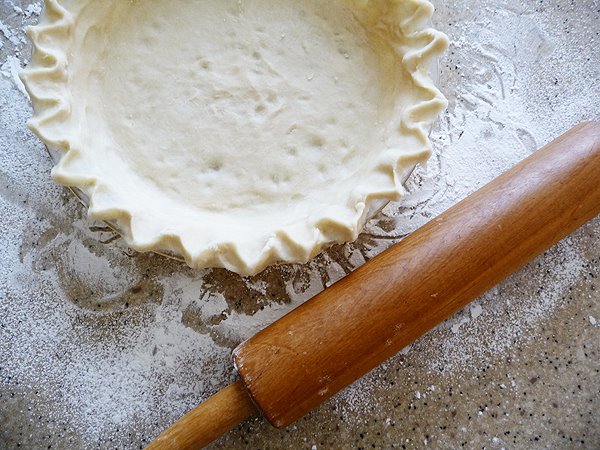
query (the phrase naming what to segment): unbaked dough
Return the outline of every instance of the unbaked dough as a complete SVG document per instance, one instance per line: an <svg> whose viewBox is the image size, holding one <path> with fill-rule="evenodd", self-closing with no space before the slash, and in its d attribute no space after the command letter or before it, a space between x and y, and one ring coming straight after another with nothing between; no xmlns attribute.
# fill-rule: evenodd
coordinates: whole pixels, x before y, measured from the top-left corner
<svg viewBox="0 0 600 450"><path fill-rule="evenodd" d="M274 262L306 262L329 243L354 240L362 228L369 205L376 199L398 200L406 172L431 154L427 131L446 101L428 76L430 62L448 46L446 36L425 26L434 9L425 0L102 0L46 0L42 22L28 31L36 49L32 61L22 76L35 107L30 126L47 144L64 152L52 175L57 182L82 189L90 199L89 216L117 223L129 245L138 251L163 250L182 255L191 267L224 267L244 275L255 274Z"/></svg>

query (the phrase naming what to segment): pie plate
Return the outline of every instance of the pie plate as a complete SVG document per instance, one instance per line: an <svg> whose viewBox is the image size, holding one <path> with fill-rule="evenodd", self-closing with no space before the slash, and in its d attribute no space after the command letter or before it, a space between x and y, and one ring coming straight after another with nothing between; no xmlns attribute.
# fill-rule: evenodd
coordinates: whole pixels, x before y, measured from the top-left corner
<svg viewBox="0 0 600 450"><path fill-rule="evenodd" d="M29 126L45 142L56 163L51 175L59 183L71 187L88 207L89 217L105 221L118 230L131 248L179 257L193 268L223 267L243 275L252 275L278 262L306 262L328 245L355 240L367 220L387 202L401 198L404 183L416 165L426 160L431 152L428 130L446 103L429 73L448 42L445 35L427 26L434 9L427 0L338 0L325 3L314 0L190 0L137 2L78 0L47 0L40 24L27 30L35 48L31 62L21 75L35 108Z"/></svg>

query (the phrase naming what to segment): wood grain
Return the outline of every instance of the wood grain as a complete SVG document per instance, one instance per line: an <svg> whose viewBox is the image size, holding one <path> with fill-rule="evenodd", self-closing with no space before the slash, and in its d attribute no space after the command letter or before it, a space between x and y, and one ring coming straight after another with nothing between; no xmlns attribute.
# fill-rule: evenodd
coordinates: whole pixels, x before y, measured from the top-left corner
<svg viewBox="0 0 600 450"><path fill-rule="evenodd" d="M585 123L568 132L351 274L239 346L234 352L234 360L246 387L268 420L277 427L286 426L374 368L580 226L600 213L600 123Z"/></svg>
<svg viewBox="0 0 600 450"><path fill-rule="evenodd" d="M241 422L257 413L256 408L247 394L242 383L237 381L211 397L189 412L171 427L158 436L146 449L153 450L196 450L205 446L218 438Z"/></svg>

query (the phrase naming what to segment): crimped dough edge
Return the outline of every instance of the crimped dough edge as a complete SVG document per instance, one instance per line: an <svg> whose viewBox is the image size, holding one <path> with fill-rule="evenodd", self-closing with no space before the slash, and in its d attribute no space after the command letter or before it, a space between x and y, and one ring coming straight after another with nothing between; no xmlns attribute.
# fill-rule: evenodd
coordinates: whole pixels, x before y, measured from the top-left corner
<svg viewBox="0 0 600 450"><path fill-rule="evenodd" d="M90 218L114 222L130 247L138 251L166 251L182 256L191 268L222 267L245 276L255 275L274 263L306 263L328 245L352 241L357 238L367 218L369 207L379 200L399 200L404 190L402 183L414 165L426 161L431 153L431 143L428 137L429 130L441 111L447 107L447 100L436 87L428 72L432 62L447 49L448 40L444 33L425 27L433 13L433 5L426 0L352 0L357 7L368 8L370 3L390 9L388 16L398 24L398 31L410 43L411 50L402 55L402 62L414 85L426 94L426 99L406 108L399 126L400 131L419 144L398 159L383 156L377 170L389 179L389 188L360 186L347 196L355 201L349 221L346 214L340 214L332 210L330 215L321 217L311 223L307 223L301 233L288 229L274 229L262 247L243 252L238 237L214 244L200 251L191 249L181 234L160 232L141 211L132 212L126 205L110 205L102 200L111 187L96 177L85 177L78 173L68 173L67 165L78 158L76 138L61 130L61 124L66 124L72 112L72 100L69 89L68 57L66 51L74 23L71 14L56 0L45 0L45 9L39 24L28 28L27 32L33 44L34 52L29 66L20 74L33 104L33 115L28 124L31 130L47 145L62 152L61 160L53 170L53 178L61 184L78 188L88 196L90 205L88 213Z"/></svg>

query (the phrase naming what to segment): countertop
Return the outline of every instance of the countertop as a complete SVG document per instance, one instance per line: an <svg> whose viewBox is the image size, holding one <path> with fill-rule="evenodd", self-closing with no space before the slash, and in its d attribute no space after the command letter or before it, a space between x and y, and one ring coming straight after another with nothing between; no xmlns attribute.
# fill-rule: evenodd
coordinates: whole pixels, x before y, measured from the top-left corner
<svg viewBox="0 0 600 450"><path fill-rule="evenodd" d="M223 270L195 271L158 255L133 253L106 225L88 222L85 210L67 190L50 181L51 162L41 143L25 128L31 107L15 74L29 60L30 48L22 28L38 20L41 2L1 0L0 5L0 371L0 448L141 448L189 409L235 379L229 353L237 344L435 216L578 122L600 118L600 7L597 1L489 1L438 2L433 25L447 33L453 44L440 62L440 86L450 102L432 132L435 153L427 167L419 168L407 185L407 195L372 220L356 243L331 248L306 265L276 266L253 278L243 278ZM600 447L600 218L596 218L379 368L289 428L276 431L259 417L244 423L214 444L212 448L590 448Z"/></svg>

